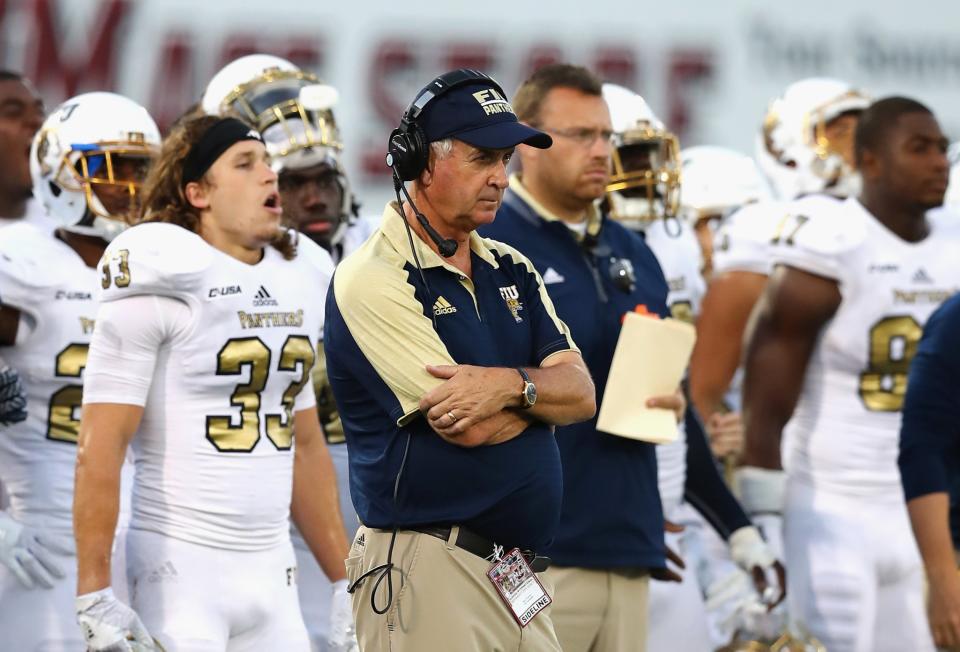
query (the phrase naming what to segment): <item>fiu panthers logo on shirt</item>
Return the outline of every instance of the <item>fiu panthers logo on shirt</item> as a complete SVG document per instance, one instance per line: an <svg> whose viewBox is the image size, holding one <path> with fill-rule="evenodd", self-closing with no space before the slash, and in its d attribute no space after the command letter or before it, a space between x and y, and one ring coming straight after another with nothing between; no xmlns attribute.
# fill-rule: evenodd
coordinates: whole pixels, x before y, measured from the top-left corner
<svg viewBox="0 0 960 652"><path fill-rule="evenodd" d="M523 306L519 299L519 293L515 284L507 287L500 287L499 289L500 293L516 322L519 323L523 321L519 314L522 310Z"/></svg>

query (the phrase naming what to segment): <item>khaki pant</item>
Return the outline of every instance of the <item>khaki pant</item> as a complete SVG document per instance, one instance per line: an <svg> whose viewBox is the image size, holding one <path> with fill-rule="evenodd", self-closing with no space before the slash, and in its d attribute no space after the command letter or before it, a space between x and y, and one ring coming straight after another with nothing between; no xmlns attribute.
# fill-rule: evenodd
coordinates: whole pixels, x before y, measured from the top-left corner
<svg viewBox="0 0 960 652"><path fill-rule="evenodd" d="M519 626L485 574L491 563L434 536L402 530L397 534L392 556L393 602L384 615L375 614L371 606L371 596L376 586L375 603L378 609L386 607L388 594L386 577L377 585L378 574L366 577L353 593L352 603L360 650L367 652L561 652L551 621L550 606L539 614L524 629ZM352 584L364 572L386 563L391 533L360 526L346 563L348 579ZM539 574L546 591L552 596L552 583ZM455 541L457 531L455 527L450 538Z"/></svg>
<svg viewBox="0 0 960 652"><path fill-rule="evenodd" d="M642 652L646 651L649 583L649 575L644 571L624 569L618 570L602 570L567 567L551 567L545 574L555 587L551 616L563 652Z"/></svg>

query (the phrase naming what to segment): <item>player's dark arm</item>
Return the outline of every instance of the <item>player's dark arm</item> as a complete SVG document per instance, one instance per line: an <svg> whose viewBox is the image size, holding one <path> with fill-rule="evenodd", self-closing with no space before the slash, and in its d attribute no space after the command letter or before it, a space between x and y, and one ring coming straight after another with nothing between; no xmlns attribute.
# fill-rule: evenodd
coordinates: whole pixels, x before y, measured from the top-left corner
<svg viewBox="0 0 960 652"><path fill-rule="evenodd" d="M821 330L837 311L842 300L837 281L789 267L777 266L756 307L746 339L745 372L743 405L746 445L743 460L744 465L770 469L781 469L780 448L782 430L794 411L802 389L806 369Z"/></svg>
<svg viewBox="0 0 960 652"><path fill-rule="evenodd" d="M686 411L685 424L687 443L687 452L686 456L687 470L684 491L684 497L710 524L721 537L726 540L730 534L740 528L751 525L751 521L724 481L718 469L716 460L711 452L704 429L695 409L691 407Z"/></svg>
<svg viewBox="0 0 960 652"><path fill-rule="evenodd" d="M121 469L128 445L137 429L144 411L141 406L109 403L90 403L83 407L78 443L73 510L74 530L76 540L78 571L78 596L108 587L111 583L110 564L120 502Z"/></svg>
<svg viewBox="0 0 960 652"><path fill-rule="evenodd" d="M14 346L19 326L20 312L13 307L0 305L0 346Z"/></svg>
<svg viewBox="0 0 960 652"><path fill-rule="evenodd" d="M712 279L702 304L700 315L697 320L697 338L691 358L689 375L691 399L700 414L706 419L722 409L723 400L741 360L743 335L749 316L767 281L767 276L758 273L741 271L731 271L720 274Z"/></svg>

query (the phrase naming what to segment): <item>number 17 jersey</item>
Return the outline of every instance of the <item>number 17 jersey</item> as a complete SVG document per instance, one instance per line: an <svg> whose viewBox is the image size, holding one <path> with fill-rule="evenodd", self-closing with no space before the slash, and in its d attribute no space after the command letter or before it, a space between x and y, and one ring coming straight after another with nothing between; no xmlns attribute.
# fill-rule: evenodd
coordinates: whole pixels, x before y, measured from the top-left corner
<svg viewBox="0 0 960 652"><path fill-rule="evenodd" d="M923 241L912 243L902 240L869 213L855 198L840 202L821 195L796 201L783 231L791 235L780 239L774 251L776 262L837 281L842 300L833 318L823 328L808 366L800 399L783 435L783 463L789 474L821 489L857 496L897 495L902 491L897 463L899 429L909 367L927 319L940 304L960 288L960 267L955 259L960 248L960 217L939 209L927 213L931 231Z"/></svg>
<svg viewBox="0 0 960 652"><path fill-rule="evenodd" d="M326 288L333 270L329 256L311 241L300 239L298 256L288 261L273 247L265 247L261 261L250 266L216 249L188 230L170 224L144 224L129 229L113 241L101 261L103 293L87 371L84 403L120 403L144 406L142 421L133 441L136 463L131 528L146 530L198 544L243 551L269 549L288 540L288 520L292 486L294 413L314 406L310 374L316 358L315 345L321 329Z"/></svg>

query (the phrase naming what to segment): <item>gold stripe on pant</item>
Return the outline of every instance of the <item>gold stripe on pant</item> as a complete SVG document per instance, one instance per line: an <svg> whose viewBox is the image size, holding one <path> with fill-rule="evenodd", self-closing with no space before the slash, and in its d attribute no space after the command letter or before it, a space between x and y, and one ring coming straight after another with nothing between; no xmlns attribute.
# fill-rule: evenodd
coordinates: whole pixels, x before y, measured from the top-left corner
<svg viewBox="0 0 960 652"><path fill-rule="evenodd" d="M551 617L563 652L646 652L649 582L649 574L645 571L626 569L606 570L553 566L543 574L555 585Z"/></svg>
<svg viewBox="0 0 960 652"><path fill-rule="evenodd" d="M550 607L537 615L526 628L520 627L486 575L491 563L436 537L403 529L397 533L393 554L393 603L384 615L375 614L371 606L371 597L378 580L377 574L366 577L353 593L352 602L360 650L367 652L561 652L550 618ZM348 580L352 583L365 572L387 562L391 533L360 526L346 563ZM387 581L385 577L376 590L375 603L380 610L387 605ZM548 594L553 595L551 582L543 573L537 575ZM456 540L457 531L454 527L450 540Z"/></svg>

